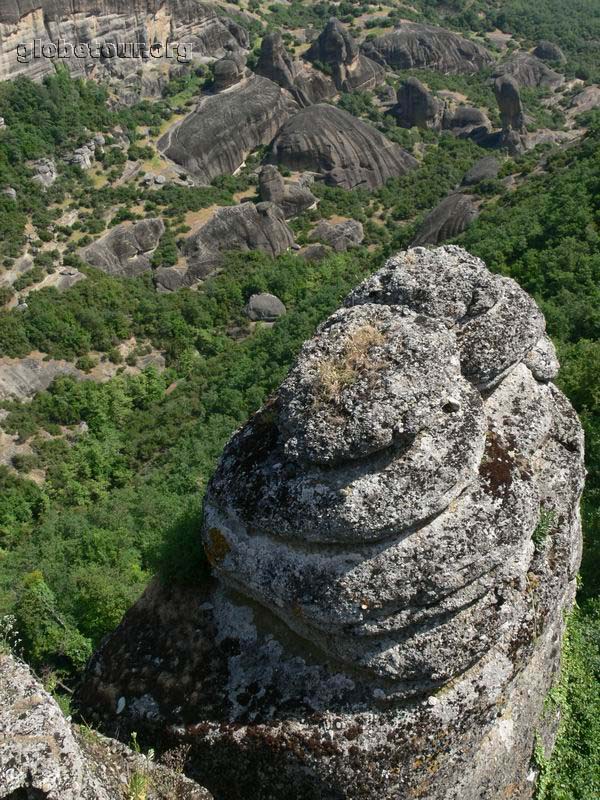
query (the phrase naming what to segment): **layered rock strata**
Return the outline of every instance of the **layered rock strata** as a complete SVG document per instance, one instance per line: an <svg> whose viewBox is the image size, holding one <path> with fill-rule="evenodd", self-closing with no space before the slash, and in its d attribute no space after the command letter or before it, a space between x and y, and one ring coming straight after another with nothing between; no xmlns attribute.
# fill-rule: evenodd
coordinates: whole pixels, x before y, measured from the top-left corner
<svg viewBox="0 0 600 800"><path fill-rule="evenodd" d="M126 277L135 277L151 269L151 256L158 245L165 228L163 221L158 218L151 218L131 224L124 224L117 226L91 244L81 250L80 254L84 261L108 274Z"/></svg>
<svg viewBox="0 0 600 800"><path fill-rule="evenodd" d="M225 91L203 97L195 110L178 124L164 134L157 144L165 156L184 168L202 183L207 184L220 175L234 173L242 166L247 156L258 147L269 143L290 115L297 111L298 107L290 94L268 78L253 74Z"/></svg>
<svg viewBox="0 0 600 800"><path fill-rule="evenodd" d="M477 72L493 63L493 57L483 46L447 29L411 22L403 22L392 31L364 42L361 49L364 54L378 63L394 69L404 69L425 68L451 74L468 74Z"/></svg>
<svg viewBox="0 0 600 800"><path fill-rule="evenodd" d="M357 288L305 345L276 395L228 442L205 499L203 539L214 577L199 588L177 589L152 586L93 659L78 698L87 713L109 725L148 727L191 746L189 767L219 798L255 800L284 796L315 800L418 798L430 800L494 800L531 797L533 786L532 755L535 741L551 745L556 718L543 708L545 695L556 678L565 612L573 600L582 544L578 504L584 478L582 429L572 407L552 382L559 368L538 307L512 280L490 274L482 262L457 247L417 248L392 257L380 271Z"/></svg>
<svg viewBox="0 0 600 800"><path fill-rule="evenodd" d="M390 178L400 176L417 166L417 161L399 146L389 140L375 128L341 109L327 104L317 104L304 109L289 119L283 126L273 142L271 157L273 161L295 170L306 170L321 173L329 185L350 189L361 187L372 189L382 186Z"/></svg>

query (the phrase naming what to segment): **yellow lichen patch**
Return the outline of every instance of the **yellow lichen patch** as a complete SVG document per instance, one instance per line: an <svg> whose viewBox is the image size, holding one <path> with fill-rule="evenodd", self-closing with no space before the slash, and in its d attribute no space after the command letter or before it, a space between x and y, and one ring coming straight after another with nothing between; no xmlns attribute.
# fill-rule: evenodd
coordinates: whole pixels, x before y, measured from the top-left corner
<svg viewBox="0 0 600 800"><path fill-rule="evenodd" d="M227 540L221 531L217 528L213 527L208 532L208 541L205 546L205 551L208 559L211 565L216 566L222 562L230 551L230 546Z"/></svg>

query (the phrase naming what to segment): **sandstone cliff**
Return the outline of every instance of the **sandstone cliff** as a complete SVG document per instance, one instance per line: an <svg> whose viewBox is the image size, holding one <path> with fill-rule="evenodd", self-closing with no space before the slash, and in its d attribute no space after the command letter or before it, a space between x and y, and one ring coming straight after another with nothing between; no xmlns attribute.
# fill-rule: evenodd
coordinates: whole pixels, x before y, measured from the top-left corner
<svg viewBox="0 0 600 800"><path fill-rule="evenodd" d="M152 586L93 659L78 698L88 716L111 726L144 728L191 747L190 767L218 798L253 800L281 797L318 800L417 798L432 800L524 800L533 794L533 741L551 745L555 719L544 707L544 697L556 678L565 611L572 605L581 550L579 500L584 478L582 429L569 403L552 382L559 367L539 308L512 280L490 274L483 263L455 246L432 250L416 248L392 257L380 271L357 288L304 346L276 395L229 441L206 495L203 539L214 577L199 588L180 589Z"/></svg>
<svg viewBox="0 0 600 800"><path fill-rule="evenodd" d="M53 72L58 59L30 58L20 61L17 46L38 40L42 42L97 43L153 43L182 42L192 45L192 55L197 58L219 58L229 49L248 48L248 33L233 21L219 16L212 5L194 0L134 0L130 3L123 0L35 0L0 0L0 80L25 75L35 80ZM140 69L145 75L144 82L147 89L159 79L156 69L159 62L165 67L178 66L177 59L107 58L99 59L86 56L82 58L72 57L60 59L75 75L118 79L118 89L132 101L141 90L142 81L137 73ZM128 78L138 89L132 93L122 84Z"/></svg>

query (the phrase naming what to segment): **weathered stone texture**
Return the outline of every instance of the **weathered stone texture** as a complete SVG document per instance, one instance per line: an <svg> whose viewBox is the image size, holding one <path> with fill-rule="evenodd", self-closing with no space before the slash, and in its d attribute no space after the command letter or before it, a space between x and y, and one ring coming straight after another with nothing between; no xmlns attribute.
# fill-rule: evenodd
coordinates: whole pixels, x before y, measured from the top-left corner
<svg viewBox="0 0 600 800"><path fill-rule="evenodd" d="M358 800L410 798L425 800L524 800L532 795L532 753L536 735L551 744L556 718L544 711L544 698L557 674L564 613L572 604L582 544L578 503L584 479L582 427L567 400L552 383L558 366L537 305L510 279L490 274L483 263L456 246L432 250L416 248L392 257L380 271L358 287L305 345L276 395L229 441L206 495L203 538L214 576L200 588L178 589L153 585L95 656L78 697L86 711L109 724L143 727L192 745L190 767L218 797L241 800L288 796L304 800Z"/></svg>

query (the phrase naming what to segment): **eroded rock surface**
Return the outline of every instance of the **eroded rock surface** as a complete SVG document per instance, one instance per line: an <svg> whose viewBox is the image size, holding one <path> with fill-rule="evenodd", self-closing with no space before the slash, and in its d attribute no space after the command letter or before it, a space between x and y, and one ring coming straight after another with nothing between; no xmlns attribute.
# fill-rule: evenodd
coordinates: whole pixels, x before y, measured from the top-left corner
<svg viewBox="0 0 600 800"><path fill-rule="evenodd" d="M181 800L211 800L211 795L204 789L183 777L152 763L116 741L111 741L90 731L84 736L65 719L58 705L31 674L26 665L7 655L0 655L0 795L7 800L114 800L123 797L133 774L146 778L146 800L167 800L175 796Z"/></svg>
<svg viewBox="0 0 600 800"><path fill-rule="evenodd" d="M480 212L478 206L471 196L457 191L443 199L426 217L412 242L413 246L430 244L437 245L464 232L476 218Z"/></svg>
<svg viewBox="0 0 600 800"><path fill-rule="evenodd" d="M373 189L381 186L390 178L400 176L417 166L417 161L399 146L389 140L375 128L341 109L327 104L317 104L304 109L289 119L281 129L273 142L271 159L294 170L308 170L323 174L328 185L350 189L360 187Z"/></svg>
<svg viewBox="0 0 600 800"><path fill-rule="evenodd" d="M317 200L308 187L293 181L286 181L274 165L264 165L261 170L259 176L259 194L262 201L275 203L283 210L286 220L307 210L316 204Z"/></svg>
<svg viewBox="0 0 600 800"><path fill-rule="evenodd" d="M482 262L455 246L430 250L418 247L391 258L381 270L358 287L305 345L279 391L228 443L206 494L203 539L214 577L198 588L151 587L93 659L78 698L87 714L111 726L145 728L191 746L191 768L215 794L234 800L290 796L310 800L398 800L495 800L531 797L533 742L551 743L556 719L543 703L557 673L564 614L573 601L582 542L578 504L584 478L582 429L572 407L552 382L558 367L538 308L513 280L491 274Z"/></svg>
<svg viewBox="0 0 600 800"><path fill-rule="evenodd" d="M273 81L283 88L289 91L301 107L307 106L333 97L336 93L336 88L332 79L318 70L313 68L305 62L293 59L286 49L281 34L276 31L263 36L259 58L255 71Z"/></svg>
<svg viewBox="0 0 600 800"><path fill-rule="evenodd" d="M214 178L224 174L232 174L242 166L247 156L260 145L268 144L289 116L299 109L289 93L267 78L253 74L218 94L203 97L195 110L170 130L159 140L158 145L163 154L186 169L201 182L208 184Z"/></svg>
<svg viewBox="0 0 600 800"><path fill-rule="evenodd" d="M214 215L199 231L188 238L182 249L187 262L184 267L160 268L154 274L155 283L161 288L168 290L174 290L183 286L192 286L212 273L221 266L224 253L230 251L250 251L259 250L273 256L279 255L289 248L294 242L293 234L287 225L282 209L273 203L263 202L256 204L248 202L237 206L222 207L217 210Z"/></svg>
<svg viewBox="0 0 600 800"><path fill-rule="evenodd" d="M164 230L164 224L160 218L150 218L131 224L124 224L117 226L96 241L81 250L80 254L84 261L108 274L129 277L134 277L151 269L151 256L158 245Z"/></svg>
<svg viewBox="0 0 600 800"><path fill-rule="evenodd" d="M428 68L445 73L466 74L477 72L493 62L491 54L481 45L449 30L428 25L410 22L403 22L392 31L365 42L362 46L363 53L380 64L396 69Z"/></svg>
<svg viewBox="0 0 600 800"><path fill-rule="evenodd" d="M349 219L336 223L332 223L326 220L321 220L313 230L310 235L311 240L323 243L332 247L335 252L344 252L351 248L361 244L364 238L364 234L363 225L358 221Z"/></svg>
<svg viewBox="0 0 600 800"><path fill-rule="evenodd" d="M348 92L372 90L383 81L385 74L382 66L361 53L357 44L345 26L337 18L331 18L322 32L304 55L307 60L324 64L332 70L333 78L337 89Z"/></svg>
<svg viewBox="0 0 600 800"><path fill-rule="evenodd" d="M496 77L507 76L513 77L519 87L534 87L553 88L559 85L564 81L564 77L549 67L539 58L528 53L518 53L499 66L495 73Z"/></svg>

